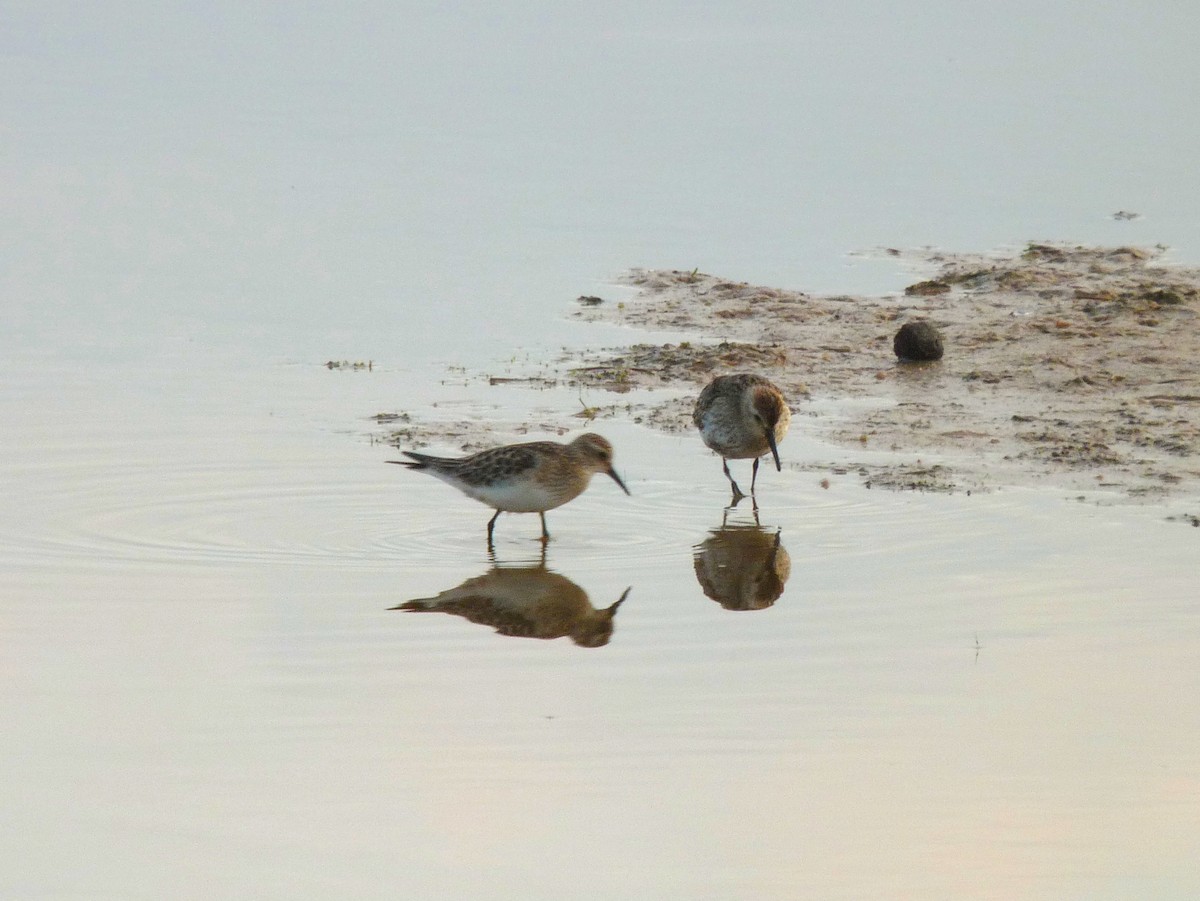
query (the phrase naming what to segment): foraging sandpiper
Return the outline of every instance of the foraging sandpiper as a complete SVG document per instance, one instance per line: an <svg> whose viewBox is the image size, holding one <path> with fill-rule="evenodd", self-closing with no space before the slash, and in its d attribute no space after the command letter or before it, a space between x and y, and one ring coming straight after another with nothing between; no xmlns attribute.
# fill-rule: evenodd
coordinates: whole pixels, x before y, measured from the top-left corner
<svg viewBox="0 0 1200 901"><path fill-rule="evenodd" d="M727 459L753 458L751 492L753 496L760 457L769 452L773 455L777 470L782 471L777 445L788 431L791 413L779 388L766 378L755 374L740 373L715 377L701 392L693 412L693 419L705 444L722 457L723 469L732 486L734 504L745 496L729 471Z"/></svg>
<svg viewBox="0 0 1200 901"><path fill-rule="evenodd" d="M482 451L464 458L444 458L408 451L402 452L412 460L388 462L427 472L496 510L487 527L488 548L492 547L494 526L501 512L538 512L541 518L543 544L549 540L544 511L561 506L583 493L595 473L606 473L629 495L628 489L612 467L614 449L606 439L594 433L585 433L567 444L543 441L507 445Z"/></svg>

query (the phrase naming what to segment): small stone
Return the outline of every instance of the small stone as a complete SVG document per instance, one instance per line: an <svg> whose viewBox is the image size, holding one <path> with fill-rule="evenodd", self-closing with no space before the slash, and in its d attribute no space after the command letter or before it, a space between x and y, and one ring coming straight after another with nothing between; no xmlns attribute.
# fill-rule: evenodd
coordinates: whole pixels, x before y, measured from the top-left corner
<svg viewBox="0 0 1200 901"><path fill-rule="evenodd" d="M893 340L893 348L896 356L902 360L925 361L941 360L944 350L942 336L936 327L927 321L921 320L905 323L897 332Z"/></svg>

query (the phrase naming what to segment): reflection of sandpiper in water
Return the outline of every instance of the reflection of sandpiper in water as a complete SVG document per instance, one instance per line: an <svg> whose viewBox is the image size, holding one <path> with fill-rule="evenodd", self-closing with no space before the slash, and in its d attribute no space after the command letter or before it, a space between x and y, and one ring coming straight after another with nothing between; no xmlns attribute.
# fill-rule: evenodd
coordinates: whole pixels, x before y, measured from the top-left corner
<svg viewBox="0 0 1200 901"><path fill-rule="evenodd" d="M613 632L615 614L630 592L628 588L615 603L601 610L593 607L586 592L572 580L539 565L516 567L495 566L484 574L467 580L460 585L442 592L435 597L414 599L390 609L414 612L442 612L460 616L474 623L490 626L502 635L548 639L569 636L574 643L583 647L598 647L607 644Z"/></svg>
<svg viewBox="0 0 1200 901"><path fill-rule="evenodd" d="M487 543L491 548L495 523L501 512L538 512L541 519L543 544L549 541L544 511L559 507L583 493L595 473L606 473L629 495L628 489L613 468L613 448L606 439L594 433L584 433L566 445L550 441L527 442L494 448L461 458L444 458L408 451L402 452L412 460L388 462L427 472L496 510L487 527Z"/></svg>
<svg viewBox="0 0 1200 901"><path fill-rule="evenodd" d="M782 546L780 531L767 531L757 525L728 525L712 531L707 539L694 549L694 565L697 578L706 596L730 610L756 610L771 606L782 594L790 573L790 555Z"/></svg>

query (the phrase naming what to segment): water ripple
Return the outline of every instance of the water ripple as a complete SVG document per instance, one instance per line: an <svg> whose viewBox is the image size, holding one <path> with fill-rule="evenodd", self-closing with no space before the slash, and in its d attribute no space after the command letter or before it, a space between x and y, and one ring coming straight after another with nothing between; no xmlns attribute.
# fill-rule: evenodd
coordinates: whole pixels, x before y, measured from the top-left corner
<svg viewBox="0 0 1200 901"><path fill-rule="evenodd" d="M19 502L24 516L9 518L8 532L0 534L0 557L15 563L89 563L196 564L223 562L361 563L378 551L372 532L387 511L378 501L378 484L339 478L336 470L304 472L304 482L296 481L297 472L268 466L130 466L109 467L102 473L82 467L61 467L52 477L28 479Z"/></svg>
<svg viewBox="0 0 1200 901"><path fill-rule="evenodd" d="M0 534L0 560L12 565L144 563L148 564L281 563L304 565L381 566L455 564L485 556L485 527L491 511L432 480L395 478L392 468L305 461L286 464L205 464L124 463L102 467L74 463L25 469L9 496L14 509ZM581 552L594 564L612 568L677 559L722 526L756 521L749 499L729 511L721 483L683 490L679 481L663 478L638 480L629 498L598 482L583 497L548 514L552 553ZM896 546L915 551L932 548L961 528L981 526L971 500L844 490L827 491L794 480L761 491L757 523L766 528L781 528L792 553L854 557L876 552L861 536L887 534ZM534 560L540 552L538 519L530 514L502 515L496 530L496 554L504 560Z"/></svg>

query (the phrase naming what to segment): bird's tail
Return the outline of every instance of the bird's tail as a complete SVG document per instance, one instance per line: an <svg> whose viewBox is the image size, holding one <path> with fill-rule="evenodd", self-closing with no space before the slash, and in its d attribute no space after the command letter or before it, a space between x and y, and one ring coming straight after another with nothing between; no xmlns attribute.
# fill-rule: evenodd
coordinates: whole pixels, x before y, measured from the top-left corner
<svg viewBox="0 0 1200 901"><path fill-rule="evenodd" d="M394 607L387 609L414 612L427 612L433 610L436 603L437 598L418 598L403 603ZM388 461L391 462L405 462L403 461Z"/></svg>
<svg viewBox="0 0 1200 901"><path fill-rule="evenodd" d="M389 460L385 462L401 465L418 470L429 468L431 464L439 460L439 458L427 455L409 451L402 451L403 454L411 458L410 460Z"/></svg>

